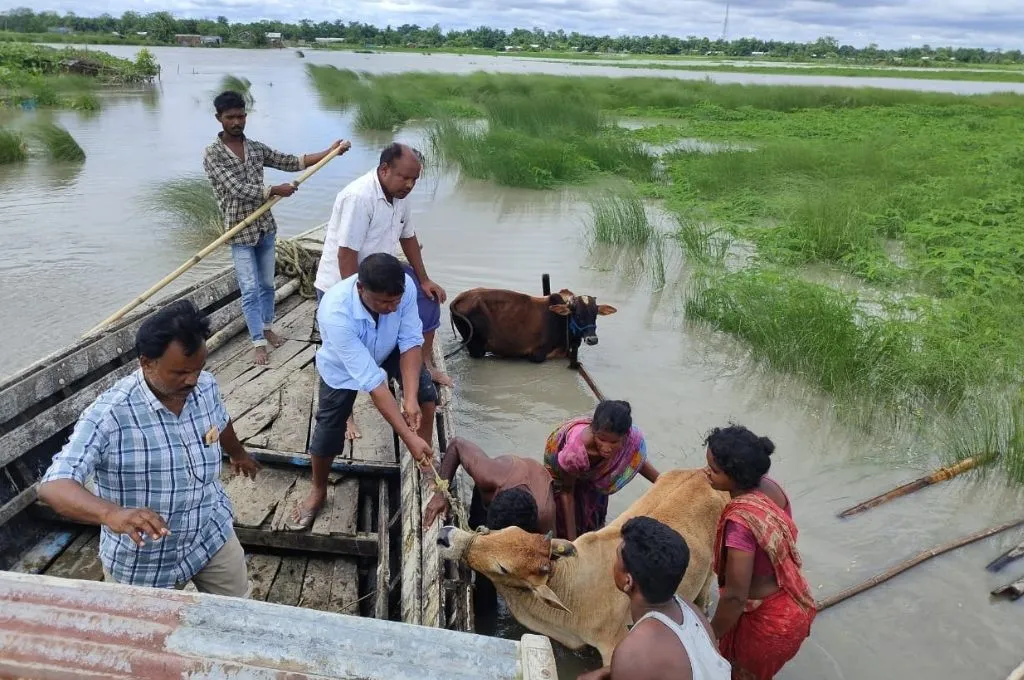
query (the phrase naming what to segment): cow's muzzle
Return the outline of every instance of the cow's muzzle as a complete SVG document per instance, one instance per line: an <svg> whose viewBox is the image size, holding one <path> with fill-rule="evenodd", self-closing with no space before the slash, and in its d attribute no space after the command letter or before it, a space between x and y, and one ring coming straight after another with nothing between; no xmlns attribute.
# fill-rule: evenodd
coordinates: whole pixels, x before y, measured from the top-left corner
<svg viewBox="0 0 1024 680"><path fill-rule="evenodd" d="M591 336L584 337L584 341L588 346L593 346L598 344L598 338L595 334Z"/></svg>

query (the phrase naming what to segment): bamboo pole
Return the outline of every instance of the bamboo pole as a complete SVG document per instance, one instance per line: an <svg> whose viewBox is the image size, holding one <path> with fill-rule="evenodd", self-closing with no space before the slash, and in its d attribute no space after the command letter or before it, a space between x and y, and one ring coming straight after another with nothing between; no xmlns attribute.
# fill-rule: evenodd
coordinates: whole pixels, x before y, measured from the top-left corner
<svg viewBox="0 0 1024 680"><path fill-rule="evenodd" d="M989 460L990 456L974 456L965 459L953 465L940 468L927 475L849 508L839 513L838 518L846 518L861 513L869 509L935 484L951 479L956 476L972 469Z"/></svg>
<svg viewBox="0 0 1024 680"><path fill-rule="evenodd" d="M156 293L203 259L218 247L232 238L239 232L272 208L283 197L275 196L264 203L250 215L194 255L187 261L121 309L85 333L83 337L91 336L110 324L118 320L150 298ZM331 151L317 163L304 171L292 184L297 187L318 171L334 158L350 148L343 144Z"/></svg>
<svg viewBox="0 0 1024 680"><path fill-rule="evenodd" d="M585 368L582 363L578 363L577 371L581 375L596 397L600 401L604 401L605 398L603 393Z"/></svg>
<svg viewBox="0 0 1024 680"><path fill-rule="evenodd" d="M922 563L940 555L1024 524L1024 517L961 538L957 540L925 551L910 559L900 563L860 584L844 590L817 603L817 608L819 612L829 608L885 582L902 573Z"/></svg>

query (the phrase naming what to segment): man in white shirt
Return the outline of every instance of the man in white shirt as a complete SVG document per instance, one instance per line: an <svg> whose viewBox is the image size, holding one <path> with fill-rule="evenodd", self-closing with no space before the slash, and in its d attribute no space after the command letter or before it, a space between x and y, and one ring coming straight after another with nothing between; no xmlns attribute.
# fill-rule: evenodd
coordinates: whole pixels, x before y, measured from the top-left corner
<svg viewBox="0 0 1024 680"><path fill-rule="evenodd" d="M349 184L337 196L327 230L315 282L318 302L333 285L356 274L360 263L368 256L375 253L395 254L399 245L408 262L404 267L417 285L417 305L423 328L423 358L434 382L450 386L452 381L434 365L433 346L435 333L440 324L440 305L446 301L445 290L428 277L422 258L421 247L411 221L411 207L407 199L420 175L423 162L418 151L406 145L392 143L383 150L377 167ZM346 430L346 438L353 439L361 436L350 418Z"/></svg>

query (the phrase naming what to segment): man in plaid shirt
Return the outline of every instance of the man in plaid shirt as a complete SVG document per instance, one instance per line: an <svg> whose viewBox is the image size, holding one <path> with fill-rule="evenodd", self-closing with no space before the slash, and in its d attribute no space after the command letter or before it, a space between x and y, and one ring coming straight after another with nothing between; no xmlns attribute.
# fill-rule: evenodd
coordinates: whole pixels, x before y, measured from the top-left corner
<svg viewBox="0 0 1024 680"><path fill-rule="evenodd" d="M349 141L335 141L326 151L300 156L284 154L245 136L246 111L244 98L237 92L225 91L213 100L217 119L224 128L205 150L203 165L218 200L226 231L249 216L272 196L289 197L298 189L294 184L264 185L264 166L295 173L317 163L338 146L343 154L350 146ZM270 329L274 318L274 291L276 222L268 210L237 234L230 242L241 294L243 314L255 349L255 364L266 364L268 360L267 343L277 348L283 341Z"/></svg>
<svg viewBox="0 0 1024 680"><path fill-rule="evenodd" d="M209 323L189 300L177 301L157 312L140 326L135 343L141 367L103 393L84 411L67 443L55 457L40 483L39 498L70 519L101 525L100 556L106 579L125 584L163 588L182 588L190 579L199 591L247 598L250 586L242 548L233 530L232 507L220 481L222 450L227 452L235 472L255 477L261 467L240 445L213 375L204 371ZM96 496L83 486L90 476L95 476Z"/></svg>

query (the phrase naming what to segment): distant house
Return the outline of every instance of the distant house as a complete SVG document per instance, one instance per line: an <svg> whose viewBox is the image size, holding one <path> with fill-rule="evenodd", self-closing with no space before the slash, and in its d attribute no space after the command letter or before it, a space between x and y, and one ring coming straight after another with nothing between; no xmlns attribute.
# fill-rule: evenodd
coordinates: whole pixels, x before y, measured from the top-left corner
<svg viewBox="0 0 1024 680"><path fill-rule="evenodd" d="M507 45L505 46L504 47L504 51L507 52L518 51L522 51L522 47L520 46L511 46Z"/></svg>
<svg viewBox="0 0 1024 680"><path fill-rule="evenodd" d="M268 32L264 34L268 43L273 46L281 46L283 41L281 32Z"/></svg>
<svg viewBox="0 0 1024 680"><path fill-rule="evenodd" d="M346 38L330 37L317 37L314 41L318 44L323 44L344 43Z"/></svg>
<svg viewBox="0 0 1024 680"><path fill-rule="evenodd" d="M769 52L761 51L752 51L750 56L767 56Z"/></svg>
<svg viewBox="0 0 1024 680"><path fill-rule="evenodd" d="M62 34L68 34L73 33L71 29L67 27L51 27L47 29L49 33Z"/></svg>
<svg viewBox="0 0 1024 680"><path fill-rule="evenodd" d="M138 31L137 30L136 35L140 37L147 37L148 35L148 31Z"/></svg>
<svg viewBox="0 0 1024 680"><path fill-rule="evenodd" d="M195 34L176 34L174 37L176 45L182 46L195 47L200 45L202 40L202 36Z"/></svg>
<svg viewBox="0 0 1024 680"><path fill-rule="evenodd" d="M532 44L531 43L530 48L535 50L540 49L541 46L538 44Z"/></svg>
<svg viewBox="0 0 1024 680"><path fill-rule="evenodd" d="M200 44L204 46L220 46L223 41L221 36L201 36L200 40Z"/></svg>

